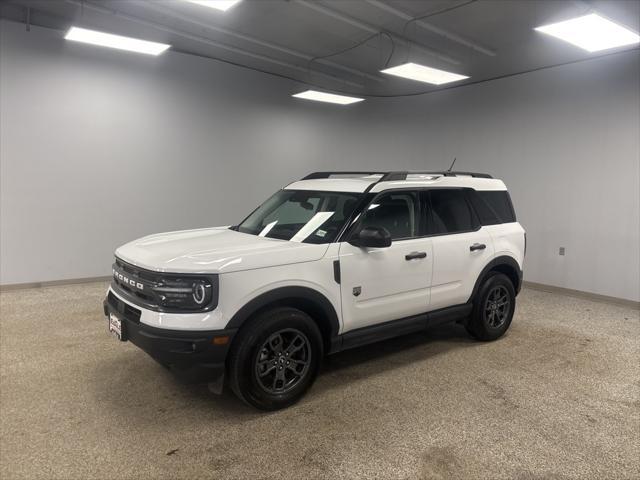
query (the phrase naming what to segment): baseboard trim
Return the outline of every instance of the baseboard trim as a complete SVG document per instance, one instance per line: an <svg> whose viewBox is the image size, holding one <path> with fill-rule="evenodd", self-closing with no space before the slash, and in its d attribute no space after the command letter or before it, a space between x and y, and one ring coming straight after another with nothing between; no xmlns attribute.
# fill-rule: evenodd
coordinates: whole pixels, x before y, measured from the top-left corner
<svg viewBox="0 0 640 480"><path fill-rule="evenodd" d="M524 287L536 290L576 297L583 298L595 301L609 303L632 308L640 310L640 302L616 297L598 294L556 286L538 283L534 282L524 281L523 284Z"/></svg>
<svg viewBox="0 0 640 480"><path fill-rule="evenodd" d="M110 281L111 276L101 276L99 277L91 277L70 279L50 281L10 284L0 285L0 292L3 292L19 290L35 288L40 288L56 286L91 283Z"/></svg>

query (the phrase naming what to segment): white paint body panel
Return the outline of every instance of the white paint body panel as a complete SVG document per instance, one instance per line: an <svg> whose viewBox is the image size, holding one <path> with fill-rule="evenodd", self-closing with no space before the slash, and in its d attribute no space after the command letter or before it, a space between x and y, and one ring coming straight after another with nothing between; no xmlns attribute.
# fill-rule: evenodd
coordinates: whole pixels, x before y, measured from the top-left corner
<svg viewBox="0 0 640 480"><path fill-rule="evenodd" d="M333 278L333 260L337 258L338 244L327 245L306 245L316 251L321 250L321 259L245 270L228 271L219 275L219 299L217 308L211 312L178 314L172 313L163 313L145 309L128 301L111 288L109 289L123 301L142 311L140 322L154 327L179 330L217 330L224 329L229 321L237 311L250 301L262 294L277 288L290 286L307 287L320 293L329 300L338 314L341 310L340 301L340 288Z"/></svg>
<svg viewBox="0 0 640 480"><path fill-rule="evenodd" d="M378 179L348 178L329 178L327 179L301 180L288 185L285 189L290 190L330 191L360 193L364 192L369 185Z"/></svg>
<svg viewBox="0 0 640 480"><path fill-rule="evenodd" d="M127 262L145 269L162 272L189 273L227 273L318 260L324 256L329 245L314 245L268 238L237 232L225 227L173 232L147 236L124 245L116 250L116 256Z"/></svg>
<svg viewBox="0 0 640 480"><path fill-rule="evenodd" d="M356 247L345 242L340 244L340 262L342 274L342 323L344 332L374 324L419 314L428 310L429 304L433 257L432 250L432 239L422 238L394 241L390 247L371 249ZM404 256L413 252L425 252L427 256L421 259L406 260ZM360 288L359 296L354 295L354 288Z"/></svg>
<svg viewBox="0 0 640 480"><path fill-rule="evenodd" d="M524 257L524 231L518 222L506 224L481 227L478 231L394 241L390 248L370 249L355 247L345 242L319 245L273 239L241 233L222 227L164 233L145 237L117 248L116 254L120 259L142 268L159 272L186 273L216 273L219 279L219 299L217 308L211 312L178 314L156 312L131 304L142 312L140 322L153 327L180 330L223 330L236 312L253 299L276 288L292 286L309 288L323 295L335 309L340 324L338 333L464 303L469 300L479 274L491 260L499 256L511 256L522 269ZM456 187L470 187L479 190L506 190L503 181L483 178L435 176L435 177L376 183L370 191L375 193L393 188ZM290 185L286 189L364 192L377 178L301 180ZM333 261L340 259L341 284L334 280ZM426 252L426 258L407 261L404 256L413 252ZM471 252L468 248L475 243L485 244L487 249ZM353 287L361 287L359 296L353 294ZM131 303L110 289L114 294L127 303Z"/></svg>
<svg viewBox="0 0 640 480"><path fill-rule="evenodd" d="M433 237L433 253L434 259L430 310L434 310L464 303L468 301L474 287L479 274L494 256L492 241L488 232L483 227L475 232L471 232L437 236ZM485 250L470 251L470 246L477 243L486 245Z"/></svg>
<svg viewBox="0 0 640 480"><path fill-rule="evenodd" d="M341 308L340 303L340 286L335 282L333 274L333 260L337 255L337 244L331 244L326 255L322 259L311 262L277 266L265 269L253 270L249 272L243 271L220 275L220 307L223 316L229 319L241 308L254 298L277 288L292 286L297 287L306 287L318 292L328 299L339 316Z"/></svg>
<svg viewBox="0 0 640 480"><path fill-rule="evenodd" d="M494 257L507 256L514 258L522 271L524 267L525 245L524 228L517 222L508 223L483 227L490 235L494 246Z"/></svg>
<svg viewBox="0 0 640 480"><path fill-rule="evenodd" d="M507 190L505 184L498 179L473 177L467 176L436 176L431 179L424 178L424 179L417 178L400 181L390 181L378 183L372 187L371 192L376 193L389 189L400 188L450 187L455 188L471 188L477 190Z"/></svg>

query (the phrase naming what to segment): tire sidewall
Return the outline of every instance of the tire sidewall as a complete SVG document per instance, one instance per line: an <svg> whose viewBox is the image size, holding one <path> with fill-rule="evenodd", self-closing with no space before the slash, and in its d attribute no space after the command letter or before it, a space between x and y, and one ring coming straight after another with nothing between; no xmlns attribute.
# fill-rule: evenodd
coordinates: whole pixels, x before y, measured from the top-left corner
<svg viewBox="0 0 640 480"><path fill-rule="evenodd" d="M266 410L274 410L289 406L297 401L311 385L316 377L320 366L323 353L321 334L317 326L309 316L303 312L293 308L278 308L257 316L247 330L247 334L241 341L237 357L237 366L234 373L238 376L237 381L238 389L246 402L258 408ZM310 344L310 366L304 378L293 388L285 393L273 394L266 391L259 383L256 377L254 365L260 349L269 336L276 332L288 328L300 330L307 338Z"/></svg>
<svg viewBox="0 0 640 480"><path fill-rule="evenodd" d="M478 293L476 302L474 302L473 323L472 327L476 335L481 339L490 340L496 339L502 336L508 329L512 321L515 310L516 297L513 285L509 278L505 275L497 272L486 279ZM497 328L493 328L488 325L484 312L487 297L492 290L498 286L503 286L507 289L510 299L510 304L507 318L503 325Z"/></svg>

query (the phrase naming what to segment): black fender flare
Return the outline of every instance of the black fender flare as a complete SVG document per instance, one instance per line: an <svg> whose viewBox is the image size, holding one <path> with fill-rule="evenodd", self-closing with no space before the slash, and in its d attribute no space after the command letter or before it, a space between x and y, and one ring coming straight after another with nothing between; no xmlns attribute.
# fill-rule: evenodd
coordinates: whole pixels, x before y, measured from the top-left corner
<svg viewBox="0 0 640 480"><path fill-rule="evenodd" d="M261 294L251 300L238 310L229 321L226 328L240 328L248 318L263 308L270 305L281 303L311 305L328 320L330 337L332 338L338 335L340 325L337 313L333 305L326 296L316 290L308 287L291 286L279 287Z"/></svg>
<svg viewBox="0 0 640 480"><path fill-rule="evenodd" d="M517 281L514 287L516 291L516 295L520 291L522 284L522 280L523 272L515 258L507 255L503 255L493 259L486 265L478 276L472 292L467 302L473 302L474 299L482 283L486 277L489 271L501 266L506 266L513 269L517 276Z"/></svg>

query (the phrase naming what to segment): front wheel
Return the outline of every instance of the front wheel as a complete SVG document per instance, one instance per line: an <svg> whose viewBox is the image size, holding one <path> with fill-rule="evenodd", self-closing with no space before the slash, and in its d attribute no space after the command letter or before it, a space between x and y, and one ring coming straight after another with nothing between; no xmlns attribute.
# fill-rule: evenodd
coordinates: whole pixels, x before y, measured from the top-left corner
<svg viewBox="0 0 640 480"><path fill-rule="evenodd" d="M257 408L264 410L275 410L289 406L299 400L314 381L319 369L323 352L321 334L316 324L306 313L291 307L279 307L262 313L251 319L243 328L234 341L229 361L229 383L231 388L240 399Z"/></svg>
<svg viewBox="0 0 640 480"><path fill-rule="evenodd" d="M480 340L487 341L494 340L502 336L510 326L515 309L515 290L511 281L505 274L495 273L487 278L481 286L476 296L471 316L467 324L467 330L471 335Z"/></svg>

